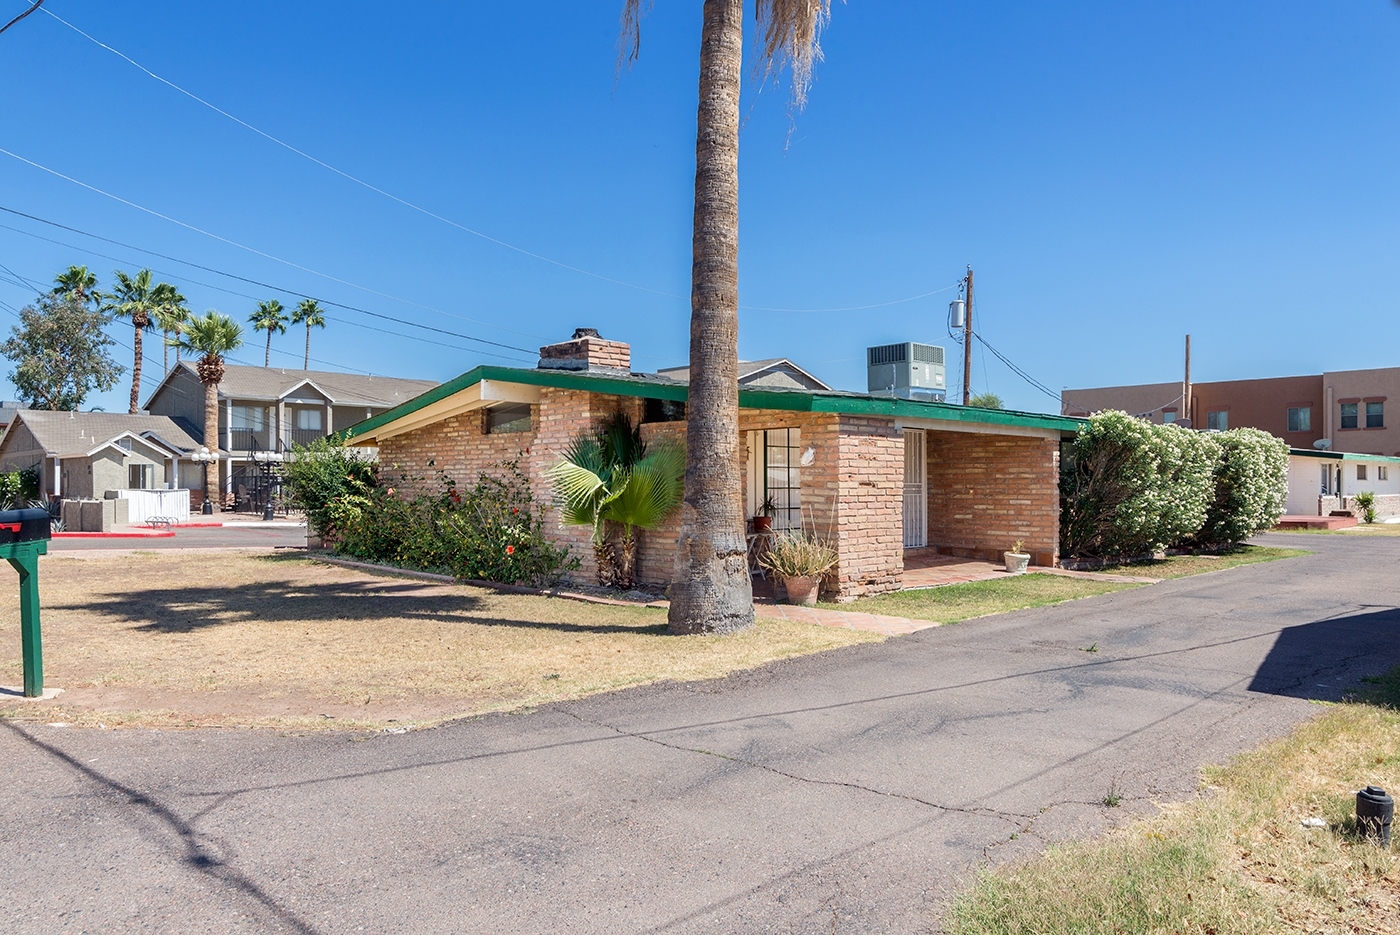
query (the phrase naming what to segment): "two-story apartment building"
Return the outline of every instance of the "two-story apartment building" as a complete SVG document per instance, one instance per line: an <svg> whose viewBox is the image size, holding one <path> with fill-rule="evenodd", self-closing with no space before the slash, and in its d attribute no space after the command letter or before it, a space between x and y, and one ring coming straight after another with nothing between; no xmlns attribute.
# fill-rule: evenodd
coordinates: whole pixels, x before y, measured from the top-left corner
<svg viewBox="0 0 1400 935"><path fill-rule="evenodd" d="M434 381L264 367L228 365L218 389L220 436L215 447L227 452L220 471L222 492L238 498L261 482L269 454L274 460L291 451L293 444L304 444L364 421L418 396L437 385ZM151 415L170 416L203 441L204 388L191 361L182 361L167 374L145 404ZM197 466L181 465L180 487L199 488L200 482Z"/></svg>
<svg viewBox="0 0 1400 935"><path fill-rule="evenodd" d="M1388 422L1386 408L1400 405L1400 367L1363 370L1326 372L1314 375L1246 380L1191 383L1176 382L1063 390L1062 414L1080 416L1111 408L1140 415L1158 423L1187 420L1198 430L1256 427L1282 438L1294 449L1324 448L1330 451L1389 456L1400 455L1400 417L1393 412Z"/></svg>

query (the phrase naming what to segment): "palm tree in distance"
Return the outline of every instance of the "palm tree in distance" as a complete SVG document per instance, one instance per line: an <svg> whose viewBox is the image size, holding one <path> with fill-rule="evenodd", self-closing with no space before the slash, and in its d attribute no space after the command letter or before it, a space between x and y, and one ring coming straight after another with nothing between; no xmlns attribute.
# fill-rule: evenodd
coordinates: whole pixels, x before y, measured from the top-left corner
<svg viewBox="0 0 1400 935"><path fill-rule="evenodd" d="M687 403L685 491L674 575L670 591L669 630L674 633L733 632L753 623L752 589L748 575L738 448L738 154L744 0L703 0L693 228L689 398ZM759 63L769 76L788 65L792 66L792 109L803 106L815 62L820 59L819 35L829 16L830 0L755 0L757 22L762 38ZM638 58L643 0L624 0L623 39L629 60Z"/></svg>
<svg viewBox="0 0 1400 935"><path fill-rule="evenodd" d="M255 331L265 331L267 335L265 354L265 367L270 367L270 346L271 338L274 332L280 334L286 331L287 319L280 301L275 299L258 303L257 309L248 319L253 325Z"/></svg>
<svg viewBox="0 0 1400 935"><path fill-rule="evenodd" d="M229 317L211 309L202 316L191 318L185 326L183 334L177 338L179 347L199 357L195 368L204 387L204 444L212 451L218 451L218 386L224 376L226 355L240 347L243 343L241 326ZM216 460L204 464L206 490L220 490Z"/></svg>
<svg viewBox="0 0 1400 935"><path fill-rule="evenodd" d="M164 335L164 370L167 375L170 369L170 348L175 347L176 362L178 366L180 349L178 339L189 321L191 314L187 306L185 297L173 286L168 286L161 297L161 301L155 310L153 316L155 325Z"/></svg>
<svg viewBox="0 0 1400 935"><path fill-rule="evenodd" d="M311 331L312 327L318 327L324 329L326 325L325 315L317 300L308 298L302 300L297 307L291 314L291 324L305 324L306 330L306 339L304 363L303 370L309 370L309 355Z"/></svg>
<svg viewBox="0 0 1400 935"><path fill-rule="evenodd" d="M172 285L164 283L152 284L151 270L143 269L133 277L122 271L115 271L116 285L113 293L103 296L103 308L111 313L131 320L134 330L133 352L134 359L129 412L136 415L139 411L139 394L143 354L143 333L152 327L153 317L161 307L169 302L172 294L179 295Z"/></svg>
<svg viewBox="0 0 1400 935"><path fill-rule="evenodd" d="M65 271L58 274L54 279L55 286L51 294L56 295L70 295L85 305L102 301L102 295L96 288L98 281L96 275L90 272L86 266L72 265Z"/></svg>

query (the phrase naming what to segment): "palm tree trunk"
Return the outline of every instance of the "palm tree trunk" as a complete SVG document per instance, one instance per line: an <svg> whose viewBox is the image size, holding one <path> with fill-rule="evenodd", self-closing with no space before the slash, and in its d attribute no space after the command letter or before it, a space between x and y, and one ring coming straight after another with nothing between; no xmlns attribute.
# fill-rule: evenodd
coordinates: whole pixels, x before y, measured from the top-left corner
<svg viewBox="0 0 1400 935"><path fill-rule="evenodd" d="M218 386L217 382L204 382L204 445L212 452L217 452L219 448L218 417L219 408L217 396ZM206 495L216 504L215 511L221 511L222 501L220 495L220 486L219 471L221 462L217 459L204 463Z"/></svg>
<svg viewBox="0 0 1400 935"><path fill-rule="evenodd" d="M304 364L303 370L309 370L309 357L311 330L311 325L308 323L306 327L306 338Z"/></svg>
<svg viewBox="0 0 1400 935"><path fill-rule="evenodd" d="M270 344L272 331L270 328L267 333L267 337L265 351L265 368L270 367Z"/></svg>
<svg viewBox="0 0 1400 935"><path fill-rule="evenodd" d="M171 332L163 331L163 362L165 375L169 375L170 367L169 359L170 349L169 341Z"/></svg>
<svg viewBox="0 0 1400 935"><path fill-rule="evenodd" d="M143 329L140 324L136 324L134 330L134 357L132 383L130 394L129 414L139 414L139 391L142 367L143 345Z"/></svg>
<svg viewBox="0 0 1400 935"><path fill-rule="evenodd" d="M753 625L752 586L747 571L738 444L737 330L738 142L744 0L704 0L701 48L693 237L692 302L685 491L675 568L670 592L669 629L672 633L732 632Z"/></svg>

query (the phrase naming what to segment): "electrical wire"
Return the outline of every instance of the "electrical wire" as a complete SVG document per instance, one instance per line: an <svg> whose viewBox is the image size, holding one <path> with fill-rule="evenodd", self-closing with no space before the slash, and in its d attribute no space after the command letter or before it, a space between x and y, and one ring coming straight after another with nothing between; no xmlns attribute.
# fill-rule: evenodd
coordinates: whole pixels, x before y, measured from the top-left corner
<svg viewBox="0 0 1400 935"><path fill-rule="evenodd" d="M8 22L0 27L0 33L3 33L39 9L46 0L36 0L31 6ZM46 9L44 12L49 13Z"/></svg>

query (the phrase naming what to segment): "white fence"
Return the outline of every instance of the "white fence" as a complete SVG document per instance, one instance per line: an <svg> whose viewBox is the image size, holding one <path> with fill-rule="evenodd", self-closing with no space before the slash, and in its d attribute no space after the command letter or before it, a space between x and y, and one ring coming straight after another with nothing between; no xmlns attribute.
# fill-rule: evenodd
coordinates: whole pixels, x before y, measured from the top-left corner
<svg viewBox="0 0 1400 935"><path fill-rule="evenodd" d="M119 497L129 502L129 524L143 524L153 517L168 517L180 522L187 522L190 515L190 491L186 489L166 489L152 490L131 489L118 491Z"/></svg>

